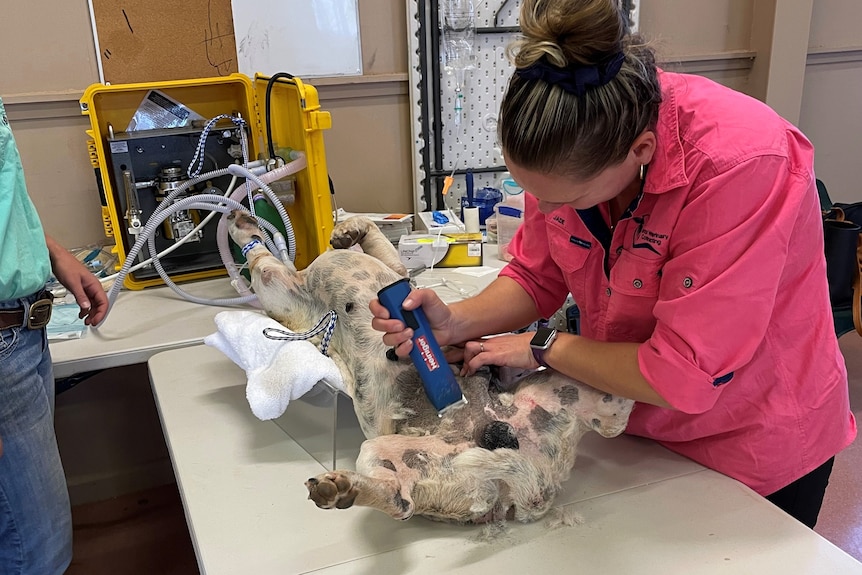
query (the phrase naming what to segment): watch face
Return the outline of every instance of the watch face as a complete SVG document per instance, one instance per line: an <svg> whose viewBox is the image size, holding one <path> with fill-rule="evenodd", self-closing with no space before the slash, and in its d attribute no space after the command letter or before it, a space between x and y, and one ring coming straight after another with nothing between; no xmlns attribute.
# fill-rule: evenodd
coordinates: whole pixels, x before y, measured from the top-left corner
<svg viewBox="0 0 862 575"><path fill-rule="evenodd" d="M539 327L537 330L530 343L531 347L539 349L547 349L555 339L557 332L553 329L545 327Z"/></svg>

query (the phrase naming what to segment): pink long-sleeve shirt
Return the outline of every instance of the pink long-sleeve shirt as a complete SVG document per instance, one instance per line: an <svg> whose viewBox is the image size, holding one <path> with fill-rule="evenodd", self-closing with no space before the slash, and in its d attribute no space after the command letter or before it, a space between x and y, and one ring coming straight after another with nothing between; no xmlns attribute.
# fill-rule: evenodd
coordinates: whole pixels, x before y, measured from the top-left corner
<svg viewBox="0 0 862 575"><path fill-rule="evenodd" d="M662 98L656 131L658 146L649 168L642 192L609 235L609 247L583 223L590 215L566 206L542 215L533 196L527 195L525 223L508 248L515 258L501 273L517 282L532 296L544 317L554 314L570 291L581 311L581 335L601 341L641 343L637 356L642 375L674 409L637 403L626 432L656 440L668 448L742 482L761 494L768 495L820 466L854 439L857 425L849 406L847 373L834 331L827 288L821 218L813 171L813 145L795 128L762 103L701 77L661 72ZM592 211L607 231L608 212L603 204Z"/></svg>

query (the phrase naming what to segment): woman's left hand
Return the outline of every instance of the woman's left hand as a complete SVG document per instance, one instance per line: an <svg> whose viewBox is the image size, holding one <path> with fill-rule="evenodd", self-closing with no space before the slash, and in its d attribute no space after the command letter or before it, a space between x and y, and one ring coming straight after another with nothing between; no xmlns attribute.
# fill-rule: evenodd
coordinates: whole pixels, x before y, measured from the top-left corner
<svg viewBox="0 0 862 575"><path fill-rule="evenodd" d="M535 369L539 367L533 355L530 343L534 333L526 332L527 333L496 336L475 341L468 341L464 346L464 361L461 373L462 377L471 375L484 365L491 365L529 369Z"/></svg>

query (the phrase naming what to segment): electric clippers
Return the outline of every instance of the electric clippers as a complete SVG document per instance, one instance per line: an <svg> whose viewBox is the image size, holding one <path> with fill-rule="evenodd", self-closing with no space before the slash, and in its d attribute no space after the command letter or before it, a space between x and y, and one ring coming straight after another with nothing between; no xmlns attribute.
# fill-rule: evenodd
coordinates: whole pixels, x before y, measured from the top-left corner
<svg viewBox="0 0 862 575"><path fill-rule="evenodd" d="M412 341L413 345L410 356L418 371L428 398L438 412L441 418L446 410L466 404L467 401L433 334L430 326L422 309L406 310L402 308L402 303L411 290L409 279L404 278L379 290L378 298L382 305L389 310L391 318L401 320L414 331Z"/></svg>

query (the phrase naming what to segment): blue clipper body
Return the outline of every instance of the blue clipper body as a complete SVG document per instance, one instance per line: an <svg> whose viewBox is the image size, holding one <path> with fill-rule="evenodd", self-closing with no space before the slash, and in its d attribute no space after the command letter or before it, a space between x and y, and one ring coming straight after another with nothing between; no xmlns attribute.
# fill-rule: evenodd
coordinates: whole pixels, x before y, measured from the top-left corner
<svg viewBox="0 0 862 575"><path fill-rule="evenodd" d="M413 345L410 356L418 371L428 398L441 416L447 408L465 404L466 400L451 369L445 359L442 351L434 336L422 309L404 310L401 305L411 290L409 279L404 278L379 290L378 298L382 305L388 309L392 318L400 320L414 330Z"/></svg>

